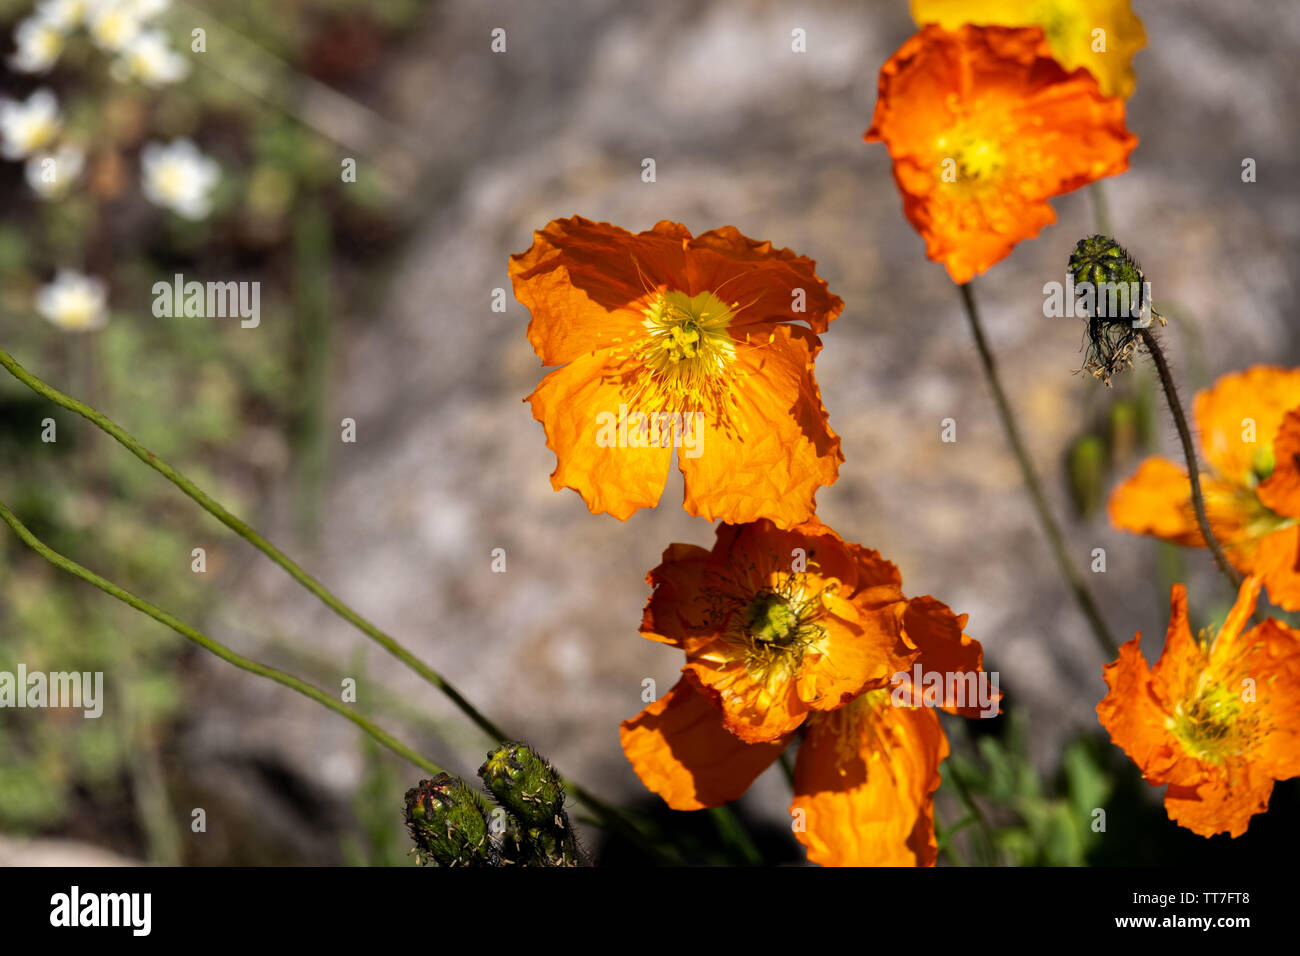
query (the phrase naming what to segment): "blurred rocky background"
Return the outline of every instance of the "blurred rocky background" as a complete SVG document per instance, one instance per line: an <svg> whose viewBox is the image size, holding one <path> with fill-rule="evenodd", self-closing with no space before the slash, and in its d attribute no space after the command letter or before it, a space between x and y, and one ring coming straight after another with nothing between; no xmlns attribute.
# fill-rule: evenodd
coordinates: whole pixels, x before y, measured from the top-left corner
<svg viewBox="0 0 1300 956"><path fill-rule="evenodd" d="M195 25L212 40L186 79L162 91L104 80L92 49L42 77L5 73L6 96L52 85L90 144L88 183L57 204L34 199L17 163L0 165L0 337L33 372L98 406L248 519L344 599L444 674L496 721L610 802L658 812L620 752L617 723L640 710L643 678L671 687L681 655L637 635L647 573L670 541L711 544L713 529L683 512L675 473L659 507L622 523L549 486L554 458L524 399L544 373L524 334L528 313L510 295L506 264L549 219L577 214L640 231L668 218L698 232L726 224L810 256L847 307L825 337L816 375L847 461L817 502L823 521L898 563L909 595L933 594L969 618L1006 695L1006 716L976 728L949 724L961 768L1003 836L969 855L985 862L1153 862L1192 853L1258 853L1279 823L1258 821L1236 844L1178 833L1095 722L1105 659L1058 575L999 427L955 289L903 217L884 146L864 144L881 64L915 29L903 0L641 0L223 3L173 4L161 21L183 50ZM407 863L400 794L420 776L311 702L187 647L178 637L45 566L7 534L0 538L0 668L105 669L110 690L103 721L0 712L0 859L60 861L72 852L184 863ZM1141 138L1128 172L1102 186L1116 236L1138 257L1171 324L1164 336L1187 397L1221 373L1258 362L1297 364L1295 259L1300 231L1300 155L1292 108L1300 98L1300 8L1288 3L1134 2L1148 34L1127 124ZM35 445L48 406L9 380L0 383L1 494L52 544L248 654L335 688L355 677L361 708L451 771L472 777L491 742L432 690L93 428L60 413L58 446ZM1061 278L1073 242L1097 228L1087 191L1055 200L1059 220L974 284L1006 385L1071 547L1119 641L1141 630L1149 659L1162 647L1171 581L1187 580L1200 623L1222 615L1230 598L1204 553L1179 552L1109 528L1103 496L1149 452L1177 453L1169 414L1142 368L1107 389L1079 374L1081 327L1042 315L1042 283ZM132 177L143 140L189 135L223 165L214 213L195 225L146 206ZM173 275L263 282L262 326L152 316L150 287ZM40 321L31 308L35 289L66 264L108 279L112 316L103 332L73 337ZM786 831L787 783L774 768L738 807L770 861L802 858ZM690 822L705 859L726 859L725 834L703 816ZM1071 825L1095 805L1113 807L1110 834L1079 835ZM968 812L947 782L938 802L941 826L954 827ZM612 863L636 858L587 828L587 842ZM1298 816L1294 785L1275 793L1275 816ZM2 0L0 20L16 24L31 4ZM194 547L207 549L207 574L190 572ZM1106 573L1088 573L1094 547L1106 549ZM356 158L358 182L340 183L340 163ZM1257 161L1258 182L1241 182L1243 158ZM806 30L807 53L791 52L792 29ZM356 443L340 442L342 419L356 421ZM959 440L941 442L941 421L952 417ZM494 289L507 289L507 311L491 311ZM206 810L206 832L191 831L193 809ZM656 160L656 182L640 179L645 157ZM506 52L491 51L493 29L505 29ZM507 573L492 572L495 548L505 549Z"/></svg>

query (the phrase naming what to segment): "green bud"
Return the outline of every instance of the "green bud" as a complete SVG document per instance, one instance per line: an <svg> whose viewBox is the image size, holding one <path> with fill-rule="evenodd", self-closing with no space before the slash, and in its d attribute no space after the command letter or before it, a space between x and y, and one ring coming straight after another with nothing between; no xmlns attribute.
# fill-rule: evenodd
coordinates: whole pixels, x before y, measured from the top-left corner
<svg viewBox="0 0 1300 956"><path fill-rule="evenodd" d="M564 791L558 775L548 763L523 744L507 743L490 752L486 761L479 770L479 774L498 803L527 827L555 827L563 813Z"/></svg>
<svg viewBox="0 0 1300 956"><path fill-rule="evenodd" d="M422 780L405 794L406 823L422 859L433 861L443 866L490 866L495 864L495 849L489 837L484 805L480 797L461 780L444 773L430 780Z"/></svg>
<svg viewBox="0 0 1300 956"><path fill-rule="evenodd" d="M564 807L564 788L558 774L546 761L525 745L517 743L506 743L488 753L486 760L478 773L496 800L512 817L512 827L501 844L504 861L537 866L577 866L582 864L582 856Z"/></svg>
<svg viewBox="0 0 1300 956"><path fill-rule="evenodd" d="M1089 517L1097 511L1103 499L1106 474L1106 450L1103 441L1095 435L1085 435L1072 444L1069 450L1069 473L1072 495L1077 512L1083 517Z"/></svg>

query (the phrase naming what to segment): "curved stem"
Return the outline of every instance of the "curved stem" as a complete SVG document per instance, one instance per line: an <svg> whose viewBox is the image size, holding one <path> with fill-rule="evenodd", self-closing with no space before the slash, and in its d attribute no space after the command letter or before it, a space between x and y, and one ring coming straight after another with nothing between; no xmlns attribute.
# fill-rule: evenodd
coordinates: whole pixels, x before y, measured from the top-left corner
<svg viewBox="0 0 1300 956"><path fill-rule="evenodd" d="M0 364L35 393L83 417L112 437L143 462L165 477L209 513L268 557L334 612L405 664L445 695L478 727L496 742L513 740L478 710L448 681L391 637L351 608L307 573L294 561L204 492L191 481L147 449L136 439L114 422L87 405L67 395L28 372L4 349L0 348ZM565 787L599 816L605 825L618 830L650 857L661 862L674 862L672 855L649 843L630 821L625 820L622 813L592 795L589 791L566 778Z"/></svg>
<svg viewBox="0 0 1300 956"><path fill-rule="evenodd" d="M1091 594L1071 561L1063 535L1052 514L1038 477L1018 429L1015 418L1001 384L994 359L985 337L971 289L971 282L958 285L987 382L995 402L1004 432L1016 458L1043 531L1047 538L1058 565L1102 649L1110 656L1118 656L1117 647Z"/></svg>
<svg viewBox="0 0 1300 956"><path fill-rule="evenodd" d="M351 721L379 743L423 770L432 774L442 773L442 769L396 739L364 717L345 706L320 689L291 675L247 658L184 623L165 611L125 590L55 551L35 536L1 501L0 517L28 547L53 565L93 585L105 593L158 621L220 658L241 669L277 682L323 705Z"/></svg>
<svg viewBox="0 0 1300 956"><path fill-rule="evenodd" d="M488 736L499 742L511 739L482 714L445 679L390 636L349 607L255 530L209 496L183 475L149 451L137 440L114 422L87 405L59 391L27 371L6 350L0 349L0 364L37 394L87 419L116 440L142 461L166 478L209 513L272 560L328 607L422 677L445 695Z"/></svg>
<svg viewBox="0 0 1300 956"><path fill-rule="evenodd" d="M1235 588L1239 588L1243 578L1229 562L1211 528L1206 511L1195 447L1173 377L1162 349L1150 328L1141 328L1140 333L1142 340L1153 360L1178 431L1187 465L1194 509L1199 529L1219 568Z"/></svg>

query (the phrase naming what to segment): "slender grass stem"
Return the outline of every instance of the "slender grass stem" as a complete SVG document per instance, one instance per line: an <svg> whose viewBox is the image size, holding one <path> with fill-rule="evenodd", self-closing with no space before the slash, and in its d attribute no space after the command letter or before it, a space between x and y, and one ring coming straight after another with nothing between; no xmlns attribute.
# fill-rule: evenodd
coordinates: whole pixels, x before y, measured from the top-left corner
<svg viewBox="0 0 1300 956"><path fill-rule="evenodd" d="M1242 577L1229 562L1211 528L1206 511L1195 447L1175 382L1160 344L1149 328L1139 329L1143 342L1152 359L1164 390L1168 405L1173 415L1186 460L1194 510L1200 531L1219 568L1236 589L1242 584Z"/></svg>
<svg viewBox="0 0 1300 956"><path fill-rule="evenodd" d="M1005 435L1019 464L1022 475L1039 520L1061 572L1103 651L1111 657L1118 656L1117 647L1091 594L1071 559L1062 533L1052 514L1040 481L1022 438L1013 413L1001 384L993 355L986 340L971 288L971 282L958 285L987 383L993 396Z"/></svg>
<svg viewBox="0 0 1300 956"><path fill-rule="evenodd" d="M484 733L498 744L512 739L477 709L448 681L391 637L343 602L250 526L227 510L179 472L144 447L140 442L110 419L84 403L65 394L27 371L5 349L0 349L0 365L35 393L83 417L112 437L138 458L175 485L207 512L263 553L329 608L439 690ZM661 862L677 862L677 856L649 842L621 812L611 807L571 780L565 779L564 783L569 792L587 805L607 826L617 830L651 858ZM330 700L331 710L341 708Z"/></svg>
<svg viewBox="0 0 1300 956"><path fill-rule="evenodd" d="M416 766L432 774L441 773L442 769L320 689L289 674L245 657L179 620L167 612L125 590L55 551L35 536L4 503L0 501L0 517L28 547L56 567L95 586L100 590L170 628L221 659L241 669L281 684L323 705L352 722L379 743Z"/></svg>
<svg viewBox="0 0 1300 956"><path fill-rule="evenodd" d="M337 614L418 674L445 695L488 736L498 743L510 738L480 712L448 681L391 637L343 602L255 530L205 493L186 477L144 447L138 440L98 411L52 387L23 368L7 351L0 349L0 364L37 394L85 418L112 437L143 462L165 477L201 507L276 563L301 585Z"/></svg>

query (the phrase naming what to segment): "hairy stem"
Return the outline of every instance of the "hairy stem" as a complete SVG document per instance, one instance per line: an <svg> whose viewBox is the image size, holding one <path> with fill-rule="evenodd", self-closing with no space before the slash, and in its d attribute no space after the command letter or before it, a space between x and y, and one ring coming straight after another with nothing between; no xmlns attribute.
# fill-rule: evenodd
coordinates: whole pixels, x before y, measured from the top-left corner
<svg viewBox="0 0 1300 956"><path fill-rule="evenodd" d="M1211 528L1206 511L1195 447L1175 382L1162 349L1150 328L1139 329L1142 340L1153 360L1177 428L1187 465L1194 510L1200 531L1219 568L1235 588L1240 588L1242 577L1229 562Z"/></svg>
<svg viewBox="0 0 1300 956"><path fill-rule="evenodd" d="M1002 387L994 359L985 337L971 289L971 282L966 282L959 288L986 380L992 393L1004 433L1019 464L1022 475L1042 528L1063 576L1090 625L1092 631L1102 649L1111 657L1118 656L1117 647L1091 594L1071 560L1063 535L1052 514L1035 469L1022 439L1013 413Z"/></svg>
<svg viewBox="0 0 1300 956"><path fill-rule="evenodd" d="M28 547L56 567L93 585L105 593L158 621L220 658L241 669L277 682L323 705L351 721L379 743L416 766L432 774L442 773L442 769L320 689L289 674L245 657L177 619L167 612L125 590L55 551L35 536L4 503L0 501L0 517Z"/></svg>

